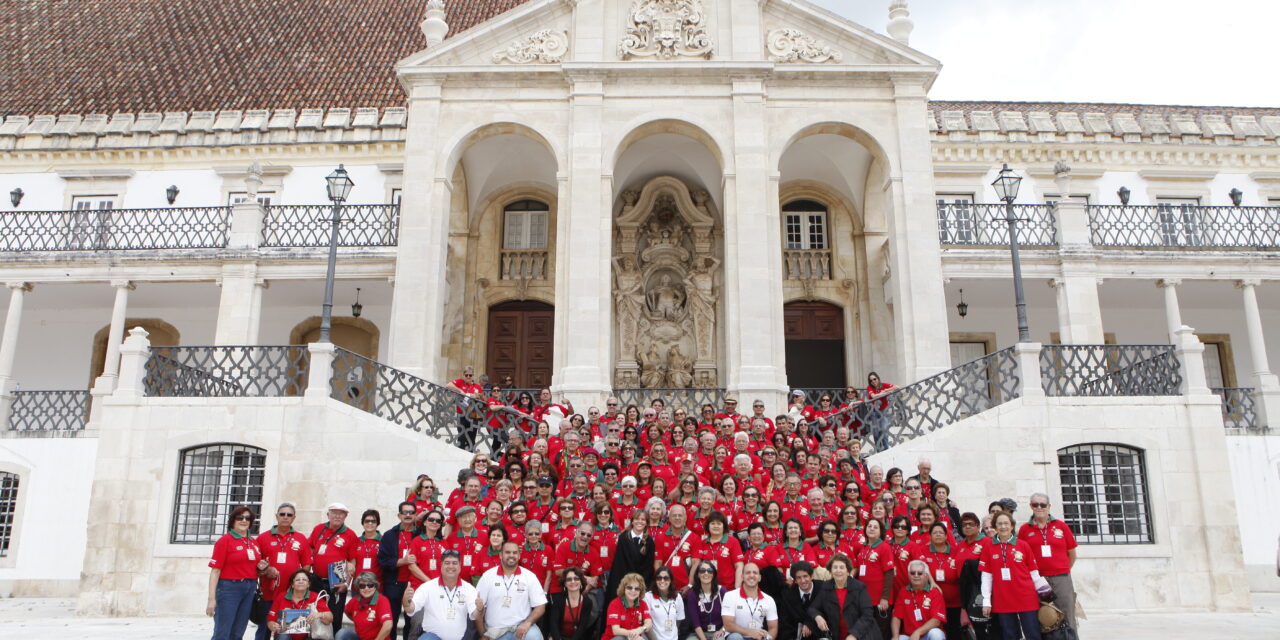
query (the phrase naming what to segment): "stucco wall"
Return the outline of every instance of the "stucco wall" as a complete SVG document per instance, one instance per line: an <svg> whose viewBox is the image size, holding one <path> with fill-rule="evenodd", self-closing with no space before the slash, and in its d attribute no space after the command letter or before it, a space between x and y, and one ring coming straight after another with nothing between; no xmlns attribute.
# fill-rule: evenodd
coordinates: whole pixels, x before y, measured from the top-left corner
<svg viewBox="0 0 1280 640"><path fill-rule="evenodd" d="M1230 458L1235 500L1240 512L1240 536L1250 588L1255 591L1280 592L1280 579L1277 575L1277 548L1280 543L1280 515L1274 507L1280 503L1280 437L1274 431L1266 435L1256 434L1228 435L1227 446Z"/></svg>

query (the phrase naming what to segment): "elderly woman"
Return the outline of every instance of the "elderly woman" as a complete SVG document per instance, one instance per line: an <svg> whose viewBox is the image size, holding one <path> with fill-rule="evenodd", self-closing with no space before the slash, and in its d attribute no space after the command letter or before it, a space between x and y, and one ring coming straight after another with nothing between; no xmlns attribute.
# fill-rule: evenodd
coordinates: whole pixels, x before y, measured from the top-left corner
<svg viewBox="0 0 1280 640"><path fill-rule="evenodd" d="M606 608L605 631L601 636L602 640L641 640L653 626L653 621L645 597L646 582L639 574L631 573L622 577L616 592L610 595L617 596Z"/></svg>
<svg viewBox="0 0 1280 640"><path fill-rule="evenodd" d="M1070 571L1075 563L1077 543L1069 526L1050 515L1050 500L1045 493L1033 493L1030 498L1033 517L1020 527L1018 537L1031 547L1041 574L1053 590L1056 604L1063 612L1072 628L1076 628L1074 587Z"/></svg>
<svg viewBox="0 0 1280 640"><path fill-rule="evenodd" d="M333 616L328 607L327 601L311 591L311 581L308 572L302 568L298 568L289 577L287 583L290 587L277 596L267 617L267 625L271 632L277 633L279 639L298 640L310 637L310 625L314 622L319 621L326 625L331 625ZM305 616L306 632L286 632L286 610L305 610L314 608L314 611Z"/></svg>
<svg viewBox="0 0 1280 640"><path fill-rule="evenodd" d="M1052 593L1051 588L1039 572L1035 556L1029 544L1015 535L1015 523L1011 514L1002 511L992 517L996 535L981 557L979 568L982 575L983 616L989 616L995 612L1006 640L1017 640L1019 627L1027 640L1041 640L1040 627L1037 615L1039 608L1038 592Z"/></svg>
<svg viewBox="0 0 1280 640"><path fill-rule="evenodd" d="M891 637L900 640L946 640L947 636L941 628L946 619L943 594L932 581L927 564L921 560L913 560L907 565L908 583L897 595L893 615Z"/></svg>
<svg viewBox="0 0 1280 640"><path fill-rule="evenodd" d="M212 640L240 640L243 636L249 620L259 572L266 570L270 566L249 534L255 515L249 507L241 505L232 509L228 520L228 531L215 544L209 564L210 573L206 614L215 618Z"/></svg>

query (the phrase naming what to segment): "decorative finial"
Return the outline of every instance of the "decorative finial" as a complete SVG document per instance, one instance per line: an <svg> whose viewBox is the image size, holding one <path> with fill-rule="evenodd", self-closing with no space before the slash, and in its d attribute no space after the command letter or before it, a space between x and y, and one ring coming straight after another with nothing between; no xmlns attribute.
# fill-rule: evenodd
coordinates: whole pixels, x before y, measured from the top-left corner
<svg viewBox="0 0 1280 640"><path fill-rule="evenodd" d="M889 7L889 22L887 27L887 31L890 36L905 45L909 43L909 36L914 27L914 23L910 19L910 13L908 9L906 0L891 0Z"/></svg>
<svg viewBox="0 0 1280 640"><path fill-rule="evenodd" d="M449 27L445 20L445 8L443 0L430 0L427 5L426 18L420 25L429 46L434 46L440 44L448 33Z"/></svg>
<svg viewBox="0 0 1280 640"><path fill-rule="evenodd" d="M263 182L262 179L263 169L261 163L256 160L247 168L245 180L245 189L248 201L256 201L259 190Z"/></svg>
<svg viewBox="0 0 1280 640"><path fill-rule="evenodd" d="M1057 160L1054 165L1054 172L1055 176L1060 176L1064 174L1070 174L1071 170L1070 166L1062 160Z"/></svg>

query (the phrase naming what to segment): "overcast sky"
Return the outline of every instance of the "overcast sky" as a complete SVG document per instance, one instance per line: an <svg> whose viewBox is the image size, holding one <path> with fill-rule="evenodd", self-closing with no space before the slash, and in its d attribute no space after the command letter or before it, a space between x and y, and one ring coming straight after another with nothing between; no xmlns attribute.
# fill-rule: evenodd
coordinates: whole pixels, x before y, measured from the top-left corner
<svg viewBox="0 0 1280 640"><path fill-rule="evenodd" d="M958 0L908 0L915 28L909 44L942 62L943 69L929 96L935 99L976 100L1119 102L1228 106L1280 106L1280 82L1275 71L1280 54L1280 0ZM888 0L811 0L817 4L881 33L886 33Z"/></svg>

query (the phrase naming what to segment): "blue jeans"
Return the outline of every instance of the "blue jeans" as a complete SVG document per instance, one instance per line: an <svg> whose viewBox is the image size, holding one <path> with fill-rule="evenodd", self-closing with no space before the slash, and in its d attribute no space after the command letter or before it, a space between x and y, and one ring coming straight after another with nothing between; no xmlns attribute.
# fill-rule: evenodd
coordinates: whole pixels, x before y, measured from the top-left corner
<svg viewBox="0 0 1280 640"><path fill-rule="evenodd" d="M1005 640L1018 640L1023 637L1027 640L1041 640L1041 633L1037 610L1021 612L1007 613L997 613L993 616L999 620Z"/></svg>
<svg viewBox="0 0 1280 640"><path fill-rule="evenodd" d="M338 632L335 636L335 640L359 640L358 636L353 630L344 628Z"/></svg>
<svg viewBox="0 0 1280 640"><path fill-rule="evenodd" d="M945 632L938 628L934 628L925 633L921 638L921 640L948 640ZM909 640L909 635L900 635L898 640Z"/></svg>
<svg viewBox="0 0 1280 640"><path fill-rule="evenodd" d="M529 631L524 635L524 640L543 640L542 633L536 624L530 626ZM517 640L514 629L493 640Z"/></svg>
<svg viewBox="0 0 1280 640"><path fill-rule="evenodd" d="M246 630L256 589L256 579L234 580L222 579L216 585L215 596L214 626L212 640L241 640Z"/></svg>

